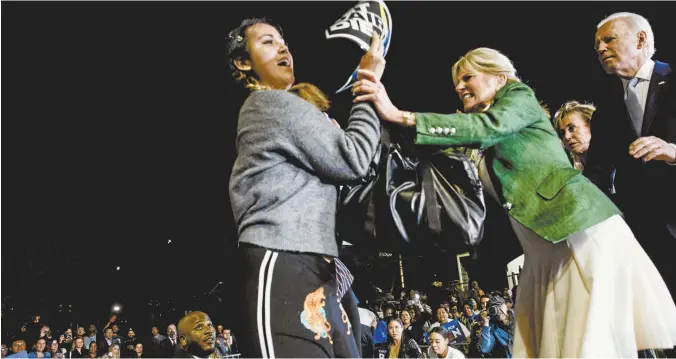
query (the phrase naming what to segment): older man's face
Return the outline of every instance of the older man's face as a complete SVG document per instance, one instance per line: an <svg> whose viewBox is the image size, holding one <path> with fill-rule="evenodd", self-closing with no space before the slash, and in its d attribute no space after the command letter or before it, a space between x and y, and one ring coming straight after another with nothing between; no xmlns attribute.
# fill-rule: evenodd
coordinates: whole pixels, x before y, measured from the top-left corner
<svg viewBox="0 0 676 359"><path fill-rule="evenodd" d="M167 333L169 337L174 338L176 337L177 330L175 325L174 324L170 324L167 328Z"/></svg>
<svg viewBox="0 0 676 359"><path fill-rule="evenodd" d="M600 62L607 74L615 74L620 77L629 78L633 77L643 64L647 60L643 58L643 49L645 46L645 41L641 40L638 33L630 29L628 23L623 19L617 19L606 23L596 31L594 46Z"/></svg>

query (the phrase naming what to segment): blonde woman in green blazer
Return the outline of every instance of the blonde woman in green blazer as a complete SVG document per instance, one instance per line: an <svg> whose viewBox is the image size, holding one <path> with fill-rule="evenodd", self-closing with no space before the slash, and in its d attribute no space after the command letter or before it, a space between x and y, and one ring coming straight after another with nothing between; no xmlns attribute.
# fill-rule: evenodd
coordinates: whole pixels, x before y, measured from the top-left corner
<svg viewBox="0 0 676 359"><path fill-rule="evenodd" d="M362 73L366 79L357 82L353 89L357 95L355 102L373 101L383 121L414 127L417 145L466 146L485 150L479 165L480 176L489 196L500 203L507 214L525 253L524 267L520 278L513 348L513 357L636 357L639 349L670 348L676 345L676 308L663 280L612 202L592 183L571 165L554 129L531 89L520 81L510 60L498 51L479 47L469 52L455 63L452 70L455 88L463 103L464 113L452 114L414 113L400 110L392 104L383 85L367 72Z"/></svg>

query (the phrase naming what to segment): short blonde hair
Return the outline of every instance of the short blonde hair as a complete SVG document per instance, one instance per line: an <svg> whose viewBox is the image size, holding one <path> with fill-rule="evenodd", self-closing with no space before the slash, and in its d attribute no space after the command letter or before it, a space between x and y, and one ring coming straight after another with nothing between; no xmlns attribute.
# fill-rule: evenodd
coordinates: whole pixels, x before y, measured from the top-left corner
<svg viewBox="0 0 676 359"><path fill-rule="evenodd" d="M595 111L596 107L591 103L581 103L577 101L566 101L555 114L552 120L552 123L555 129L558 129L560 123L564 117L571 113L576 112L580 114L589 124Z"/></svg>
<svg viewBox="0 0 676 359"><path fill-rule="evenodd" d="M606 23L620 19L624 21L628 26L629 30L635 33L642 31L646 32L646 45L643 52L651 59L656 51L654 43L655 43L654 34L650 24L647 19L640 15L628 12L618 12L607 17L598 24L597 29L601 28Z"/></svg>
<svg viewBox="0 0 676 359"><path fill-rule="evenodd" d="M471 50L459 59L452 67L452 75L455 86L458 82L458 75L461 69L470 70L492 75L506 75L509 80L520 82L522 81L516 76L516 70L512 62L508 57L496 50L489 48L482 47Z"/></svg>

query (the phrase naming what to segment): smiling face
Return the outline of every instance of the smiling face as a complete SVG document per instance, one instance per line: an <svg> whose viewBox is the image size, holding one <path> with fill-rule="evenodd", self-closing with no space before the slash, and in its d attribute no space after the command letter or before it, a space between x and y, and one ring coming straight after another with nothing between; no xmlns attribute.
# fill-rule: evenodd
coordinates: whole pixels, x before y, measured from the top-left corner
<svg viewBox="0 0 676 359"><path fill-rule="evenodd" d="M485 107L489 104L501 86L505 84L506 80L506 76L498 76L484 73L470 69L462 68L458 71L457 82L455 89L463 103L464 112L476 112Z"/></svg>
<svg viewBox="0 0 676 359"><path fill-rule="evenodd" d="M594 46L599 60L606 73L611 74L615 74L624 78L631 78L636 74L645 61L643 50L645 43L646 36L645 32L640 32L632 31L627 20L622 18L614 20L608 21L596 31Z"/></svg>
<svg viewBox="0 0 676 359"><path fill-rule="evenodd" d="M246 72L253 71L260 84L274 89L287 90L292 86L295 80L293 65L293 58L284 40L275 27L264 23L258 23L247 28L246 33L246 45L249 56L249 59L239 59L235 60L235 66L240 70Z"/></svg>
<svg viewBox="0 0 676 359"><path fill-rule="evenodd" d="M46 341L43 339L39 339L36 343L36 351L40 352L44 352L46 348Z"/></svg>
<svg viewBox="0 0 676 359"><path fill-rule="evenodd" d="M449 319L449 317L448 313L445 308L438 308L436 313L437 315L438 322L441 324L447 323Z"/></svg>

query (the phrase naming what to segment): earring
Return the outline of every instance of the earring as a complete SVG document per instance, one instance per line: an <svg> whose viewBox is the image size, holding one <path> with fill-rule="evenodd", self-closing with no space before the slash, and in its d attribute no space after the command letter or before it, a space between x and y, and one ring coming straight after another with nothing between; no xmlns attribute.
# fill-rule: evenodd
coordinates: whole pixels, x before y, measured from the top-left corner
<svg viewBox="0 0 676 359"><path fill-rule="evenodd" d="M239 35L229 34L228 38L236 40L238 42L240 42L244 39Z"/></svg>

